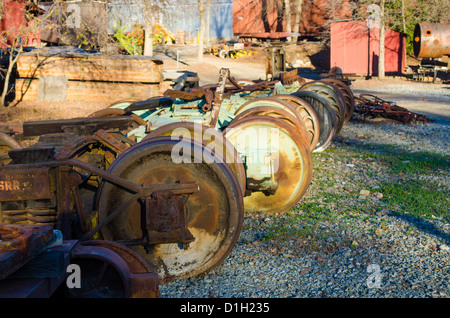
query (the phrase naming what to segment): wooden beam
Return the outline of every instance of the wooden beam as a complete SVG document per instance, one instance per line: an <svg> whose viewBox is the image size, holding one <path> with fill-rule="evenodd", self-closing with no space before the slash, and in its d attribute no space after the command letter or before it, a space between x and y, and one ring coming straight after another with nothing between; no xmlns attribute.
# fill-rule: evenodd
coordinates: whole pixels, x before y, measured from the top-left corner
<svg viewBox="0 0 450 318"><path fill-rule="evenodd" d="M77 56L65 56L63 55L53 56L42 54L26 54L21 55L17 63L17 70L20 78L38 78L41 76L67 76L69 80L111 81L124 82L159 83L163 80L162 61L151 57L118 55L116 56L105 56L90 54L81 54Z"/></svg>
<svg viewBox="0 0 450 318"><path fill-rule="evenodd" d="M160 92L160 84L128 83L102 82L78 81L68 80L66 90L65 101L114 101L130 99L146 100L148 98L161 95ZM37 101L39 96L44 96L47 94L39 94L39 79L26 79L20 78L15 80L15 101Z"/></svg>

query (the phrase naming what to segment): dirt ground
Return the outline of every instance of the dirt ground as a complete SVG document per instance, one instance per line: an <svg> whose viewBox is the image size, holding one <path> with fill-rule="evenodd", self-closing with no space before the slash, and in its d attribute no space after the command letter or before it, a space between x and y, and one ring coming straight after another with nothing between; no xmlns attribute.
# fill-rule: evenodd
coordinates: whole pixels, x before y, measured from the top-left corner
<svg viewBox="0 0 450 318"><path fill-rule="evenodd" d="M155 50L155 56L163 60L163 67L164 71L175 70L186 70L198 73L201 85L217 83L219 76L220 68L225 67L229 68L232 76L239 80L249 80L266 79L266 57L263 47L252 47L246 48L255 51L255 55L242 57L236 59L222 58L204 53L202 64L197 61L197 46L173 46ZM413 82L403 77L389 77L385 80L357 78L352 81L351 87L355 94L376 92L382 97L402 101L398 104L413 111L423 110L425 100L427 104L427 114L450 119L450 90L446 97L442 97L442 92L434 100L432 91L438 89L442 90L449 89L450 85L440 82L435 84ZM23 122L51 119L59 119L81 117L87 116L95 111L108 107L115 100L100 102L87 102L23 101L17 104L13 104L0 110L0 125L21 126ZM309 80L317 79L322 72L327 72L327 53L322 51L318 43L306 43L299 45L290 45L286 47L286 61L288 65L296 64L302 76ZM417 89L431 92L427 97L411 93ZM408 58L407 66L419 62L413 58ZM388 90L395 87L400 88L393 93ZM408 87L403 91L401 87ZM387 88L387 92L382 91Z"/></svg>

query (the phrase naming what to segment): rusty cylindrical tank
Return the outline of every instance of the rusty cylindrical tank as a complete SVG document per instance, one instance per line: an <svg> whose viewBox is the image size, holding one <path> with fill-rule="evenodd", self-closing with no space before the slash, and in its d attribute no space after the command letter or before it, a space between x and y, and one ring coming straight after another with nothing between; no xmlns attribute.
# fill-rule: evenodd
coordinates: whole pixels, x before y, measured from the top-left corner
<svg viewBox="0 0 450 318"><path fill-rule="evenodd" d="M444 55L450 55L450 24L430 23L417 23L414 31L413 46L414 54L416 58L438 58Z"/></svg>

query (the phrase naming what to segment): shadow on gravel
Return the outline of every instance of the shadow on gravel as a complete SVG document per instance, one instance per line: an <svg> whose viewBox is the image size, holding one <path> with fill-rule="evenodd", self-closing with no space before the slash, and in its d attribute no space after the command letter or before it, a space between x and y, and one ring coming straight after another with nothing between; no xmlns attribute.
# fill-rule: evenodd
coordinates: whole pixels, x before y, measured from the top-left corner
<svg viewBox="0 0 450 318"><path fill-rule="evenodd" d="M450 216L448 212L448 198L450 194L448 188L440 184L439 178L443 176L442 171L450 171L450 159L446 155L424 151L409 151L399 146L390 144L377 144L357 139L341 138L340 142L344 150L348 150L349 154L353 156L355 152L362 158L372 158L385 166L384 177L380 180L378 189L384 196L383 200L391 211L389 215L409 223L418 230L440 239L450 245L450 231L442 230L428 220L432 218L440 218L443 223L450 223Z"/></svg>
<svg viewBox="0 0 450 318"><path fill-rule="evenodd" d="M391 217L392 216L409 223L415 227L419 230L430 235L440 239L444 241L446 244L450 244L450 234L446 233L443 231L439 229L433 224L430 222L417 217L408 216L395 213L397 214L391 214Z"/></svg>

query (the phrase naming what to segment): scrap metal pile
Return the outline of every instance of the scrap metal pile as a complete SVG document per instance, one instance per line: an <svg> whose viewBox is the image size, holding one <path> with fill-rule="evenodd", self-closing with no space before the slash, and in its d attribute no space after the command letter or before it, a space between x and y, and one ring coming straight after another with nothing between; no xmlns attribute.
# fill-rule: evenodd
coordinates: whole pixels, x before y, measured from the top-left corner
<svg viewBox="0 0 450 318"><path fill-rule="evenodd" d="M425 123L434 121L424 115L415 113L410 111L405 108L399 106L394 102L390 101L386 101L378 97L371 94L360 94L360 96L355 98L356 99L355 112L359 114L364 118L367 116L380 116L384 118L391 119L407 124L421 122Z"/></svg>
<svg viewBox="0 0 450 318"><path fill-rule="evenodd" d="M171 89L161 96L142 101L118 102L85 118L24 122L22 135L38 139L34 145L23 148L13 135L3 134L0 140L0 205L2 230L20 231L27 226L35 227L38 234L51 230L61 232L63 244L52 247L90 274L82 277L81 288L65 290L66 294L76 297L99 295L110 297L159 297L158 285L176 279L203 275L221 263L231 252L241 232L244 214L254 212L277 213L287 211L300 202L311 181L313 161L311 153L325 150L351 117L355 107L354 95L346 84L336 79L326 79L308 82L293 72L286 72L270 81L235 81L227 69L221 69L218 83L184 91ZM20 284L5 272L0 283L0 293L8 289L9 284ZM7 266L0 269L13 268L10 250L1 249L0 256ZM47 244L43 239L41 247Z"/></svg>

